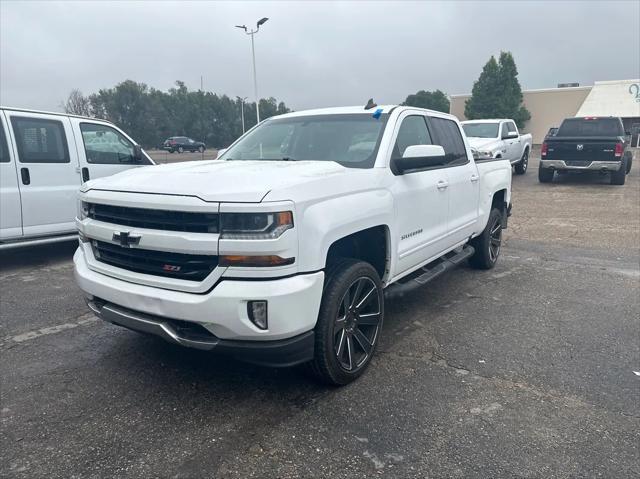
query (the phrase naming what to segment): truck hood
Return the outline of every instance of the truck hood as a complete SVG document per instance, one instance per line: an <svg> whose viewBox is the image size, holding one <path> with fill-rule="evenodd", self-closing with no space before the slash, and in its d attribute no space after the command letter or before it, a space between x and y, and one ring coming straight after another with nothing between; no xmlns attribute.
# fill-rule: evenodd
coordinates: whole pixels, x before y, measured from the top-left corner
<svg viewBox="0 0 640 479"><path fill-rule="evenodd" d="M321 179L331 181L347 174L350 169L344 167L337 163L328 161L233 161L213 160L204 162L200 161L178 163L131 169L112 176L89 181L83 185L82 191L99 190L190 196L194 196L208 202L261 202L270 191L287 189L289 187L317 181Z"/></svg>
<svg viewBox="0 0 640 479"><path fill-rule="evenodd" d="M498 148L500 141L494 138L486 138L470 137L466 137L471 147L479 150L483 150L490 151Z"/></svg>

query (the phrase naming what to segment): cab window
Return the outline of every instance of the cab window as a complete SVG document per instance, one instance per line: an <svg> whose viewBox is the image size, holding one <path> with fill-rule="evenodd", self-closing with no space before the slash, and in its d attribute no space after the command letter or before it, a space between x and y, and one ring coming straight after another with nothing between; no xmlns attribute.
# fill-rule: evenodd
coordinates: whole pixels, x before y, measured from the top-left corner
<svg viewBox="0 0 640 479"><path fill-rule="evenodd" d="M87 162L91 164L127 164L136 163L134 155L134 146L129 140L116 130L105 125L90 123L81 123L80 128L81 129Z"/></svg>
<svg viewBox="0 0 640 479"><path fill-rule="evenodd" d="M407 147L415 145L431 145L432 143L430 134L424 117L419 115L413 115L407 117L403 120L398 133L393 153L393 157L401 158L403 155Z"/></svg>
<svg viewBox="0 0 640 479"><path fill-rule="evenodd" d="M434 143L441 145L445 152L445 162L446 166L457 166L466 164L469 160L467 155L466 148L459 128L455 121L442 118L430 117L430 122L433 128L434 135L438 140Z"/></svg>

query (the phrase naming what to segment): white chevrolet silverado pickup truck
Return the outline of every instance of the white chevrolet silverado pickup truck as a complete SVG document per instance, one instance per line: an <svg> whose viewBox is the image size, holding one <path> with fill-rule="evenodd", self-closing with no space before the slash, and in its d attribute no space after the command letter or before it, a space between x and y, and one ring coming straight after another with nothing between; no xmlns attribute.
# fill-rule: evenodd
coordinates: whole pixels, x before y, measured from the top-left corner
<svg viewBox="0 0 640 479"><path fill-rule="evenodd" d="M491 119L489 120L475 120L465 121L461 123L471 147L476 151L475 155L476 159L492 159L496 158L507 159L514 167L516 174L525 174L528 167L528 160L532 145L532 134L520 134L514 121L510 119Z"/></svg>
<svg viewBox="0 0 640 479"><path fill-rule="evenodd" d="M500 252L502 233L510 211L511 167L507 160L475 161L459 122L451 115L404 106L327 108L293 113L267 119L238 139L218 160L165 165L139 169L84 183L78 201L79 247L74 257L75 276L91 310L104 320L141 332L154 334L179 345L224 353L249 362L273 366L290 366L306 363L316 376L330 384L344 385L359 376L369 364L380 337L384 316L384 294L402 293L423 284L466 259L477 269L493 268Z"/></svg>

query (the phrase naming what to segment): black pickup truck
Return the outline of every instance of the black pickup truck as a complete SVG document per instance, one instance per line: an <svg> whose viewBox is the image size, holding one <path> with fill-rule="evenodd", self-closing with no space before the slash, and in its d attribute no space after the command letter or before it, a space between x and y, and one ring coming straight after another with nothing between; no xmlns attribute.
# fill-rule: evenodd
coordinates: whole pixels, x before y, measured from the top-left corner
<svg viewBox="0 0 640 479"><path fill-rule="evenodd" d="M631 169L633 155L629 148L621 119L617 117L577 117L564 119L555 136L547 137L542 145L539 172L539 181L543 183L551 182L556 171L560 172L569 171L597 171L611 174L611 185L621 185L625 184L625 178Z"/></svg>

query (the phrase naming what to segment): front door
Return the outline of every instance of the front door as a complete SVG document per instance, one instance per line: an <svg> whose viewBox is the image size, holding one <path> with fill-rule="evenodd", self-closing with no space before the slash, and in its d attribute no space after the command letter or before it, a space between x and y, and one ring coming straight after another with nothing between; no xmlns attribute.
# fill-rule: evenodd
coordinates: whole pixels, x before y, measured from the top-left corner
<svg viewBox="0 0 640 479"><path fill-rule="evenodd" d="M398 260L395 271L396 276L438 255L445 246L447 230L448 202L448 181L446 169L439 168L410 172L396 176L392 188L394 197L396 201L397 235L396 239ZM400 117L396 132L396 138L391 159L401 157L407 147L413 145L434 144L424 116L409 111L407 115Z"/></svg>
<svg viewBox="0 0 640 479"><path fill-rule="evenodd" d="M69 119L63 116L23 112L5 111L11 127L11 137L17 159L19 185L22 204L22 219L24 236L33 236L66 233L75 231L74 219L76 215L76 204L77 194L81 181L79 165L75 145L69 146L68 140L74 140Z"/></svg>
<svg viewBox="0 0 640 479"><path fill-rule="evenodd" d="M22 236L22 220L20 196L15 159L11 153L11 149L8 142L8 132L2 112L0 110L0 240L17 239Z"/></svg>
<svg viewBox="0 0 640 479"><path fill-rule="evenodd" d="M141 162L137 162L134 156L134 142L119 130L107 124L76 118L70 118L75 135L78 140L78 152L83 182L93 179L112 175L134 167L143 166L153 164L146 156Z"/></svg>
<svg viewBox="0 0 640 479"><path fill-rule="evenodd" d="M430 117L429 119L434 135L434 143L442 146L445 151L447 171L449 186L448 229L448 244L452 245L468 239L473 233L477 224L479 196L479 176L475 162L471 158L468 153L459 127L456 122L446 118Z"/></svg>

